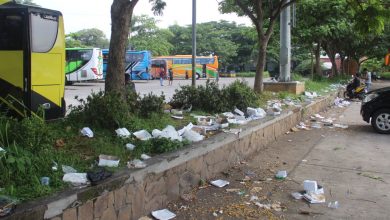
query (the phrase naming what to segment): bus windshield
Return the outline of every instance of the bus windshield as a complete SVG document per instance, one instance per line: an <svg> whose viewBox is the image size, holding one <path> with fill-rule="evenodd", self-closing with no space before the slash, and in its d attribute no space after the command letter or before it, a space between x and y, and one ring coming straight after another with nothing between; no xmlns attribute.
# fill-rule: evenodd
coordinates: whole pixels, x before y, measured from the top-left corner
<svg viewBox="0 0 390 220"><path fill-rule="evenodd" d="M0 14L0 50L22 50L23 44L23 17L20 15L10 14L6 13L8 14Z"/></svg>

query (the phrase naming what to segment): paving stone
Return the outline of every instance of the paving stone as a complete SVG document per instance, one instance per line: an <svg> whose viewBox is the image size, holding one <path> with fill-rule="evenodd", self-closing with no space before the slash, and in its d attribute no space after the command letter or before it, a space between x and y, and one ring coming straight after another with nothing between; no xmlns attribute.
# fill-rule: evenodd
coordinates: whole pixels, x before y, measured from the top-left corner
<svg viewBox="0 0 390 220"><path fill-rule="evenodd" d="M119 209L118 214L118 220L130 220L131 218L131 211L132 207L129 205L125 206L124 206Z"/></svg>
<svg viewBox="0 0 390 220"><path fill-rule="evenodd" d="M87 201L86 203L79 207L78 208L78 220L92 220L93 218L93 213L94 209L93 205L93 201Z"/></svg>
<svg viewBox="0 0 390 220"><path fill-rule="evenodd" d="M63 215L62 220L77 220L77 208L72 208L65 210L63 213Z"/></svg>
<svg viewBox="0 0 390 220"><path fill-rule="evenodd" d="M102 220L117 220L117 216L114 206L109 206L103 213L101 217Z"/></svg>
<svg viewBox="0 0 390 220"><path fill-rule="evenodd" d="M127 186L124 186L119 189L114 191L115 201L115 209L118 210L126 204L126 192Z"/></svg>
<svg viewBox="0 0 390 220"><path fill-rule="evenodd" d="M94 203L94 217L96 218L100 218L105 210L108 208L108 194L104 195L103 195L99 197L98 197Z"/></svg>

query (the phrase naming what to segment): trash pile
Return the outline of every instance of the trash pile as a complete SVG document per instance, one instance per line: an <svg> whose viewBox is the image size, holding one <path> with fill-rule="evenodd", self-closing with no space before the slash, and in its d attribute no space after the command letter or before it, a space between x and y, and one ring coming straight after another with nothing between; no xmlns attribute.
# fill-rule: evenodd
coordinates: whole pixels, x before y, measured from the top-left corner
<svg viewBox="0 0 390 220"><path fill-rule="evenodd" d="M291 193L292 197L298 200L304 199L305 200L311 204L314 204L325 203L326 201L324 193L324 188L316 183L318 182L316 181L310 180L306 180L303 182L303 186L304 190L299 192L295 192Z"/></svg>
<svg viewBox="0 0 390 220"><path fill-rule="evenodd" d="M346 99L344 99L337 97L334 101L335 106L341 108L342 108L346 107L350 105L350 102L345 100Z"/></svg>
<svg viewBox="0 0 390 220"><path fill-rule="evenodd" d="M348 127L348 125L334 123L336 120L337 119L329 117L327 118L319 114L315 114L311 116L310 117L310 121L302 122L301 122L293 128L290 130L293 132L300 131L298 130L303 130L320 129L324 127L331 128L336 128L347 129Z"/></svg>

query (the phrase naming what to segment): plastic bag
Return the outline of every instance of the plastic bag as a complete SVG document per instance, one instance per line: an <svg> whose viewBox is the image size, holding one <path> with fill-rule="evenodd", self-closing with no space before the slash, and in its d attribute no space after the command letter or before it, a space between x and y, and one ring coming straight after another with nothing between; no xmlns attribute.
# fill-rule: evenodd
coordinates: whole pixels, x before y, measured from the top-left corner
<svg viewBox="0 0 390 220"><path fill-rule="evenodd" d="M139 130L141 131L134 132L133 135L137 137L139 139L144 141L147 140L148 140L153 137L151 135L148 131L144 130Z"/></svg>
<svg viewBox="0 0 390 220"><path fill-rule="evenodd" d="M183 137L189 141L192 142L198 142L203 140L204 138L204 136L192 130L187 130L183 133Z"/></svg>

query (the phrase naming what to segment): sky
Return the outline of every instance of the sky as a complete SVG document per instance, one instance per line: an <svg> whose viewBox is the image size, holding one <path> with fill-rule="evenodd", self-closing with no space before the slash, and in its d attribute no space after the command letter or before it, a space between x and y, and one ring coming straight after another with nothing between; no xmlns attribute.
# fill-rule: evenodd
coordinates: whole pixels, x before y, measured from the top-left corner
<svg viewBox="0 0 390 220"><path fill-rule="evenodd" d="M68 33L75 32L84 29L93 28L97 28L103 31L109 39L111 28L110 7L112 3L112 0L32 0L36 3L45 8L61 11L64 16L65 24L65 32ZM134 12L135 15L146 14L159 20L158 27L165 28L173 24L184 25L188 25L192 23L192 0L165 0L167 4L162 16L154 16L151 10L151 5L148 0L140 0L136 6ZM221 20L234 21L238 24L251 25L249 18L245 17L239 17L234 14L220 14L218 10L218 4L217 0L197 0L197 23L200 23L210 21L217 21Z"/></svg>

